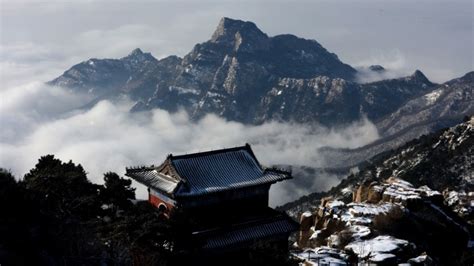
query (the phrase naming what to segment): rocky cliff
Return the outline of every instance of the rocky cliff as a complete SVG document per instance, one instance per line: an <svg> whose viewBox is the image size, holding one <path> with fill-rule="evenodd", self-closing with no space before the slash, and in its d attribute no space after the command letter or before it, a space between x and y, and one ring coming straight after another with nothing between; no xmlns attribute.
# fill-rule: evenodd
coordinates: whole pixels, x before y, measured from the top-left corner
<svg viewBox="0 0 474 266"><path fill-rule="evenodd" d="M364 116L377 121L391 114L412 99L432 92L436 85L430 82L420 70L407 77L362 84L356 83L354 78L357 72L354 68L340 61L338 57L321 46L317 41L304 39L288 34L269 37L253 23L223 17L209 40L195 45L193 49L182 58L172 56L157 60L150 54L137 49L124 58L118 59L91 59L74 66L59 77L49 82L50 85L62 86L90 93L98 99L109 99L122 94L137 102L131 111L138 111L160 108L173 112L181 108L185 109L193 119L198 119L209 113L214 113L227 119L254 124L272 120L322 124L329 126L334 126L354 121ZM381 72L382 66L371 66L370 71ZM384 128L391 124L387 121Z"/></svg>

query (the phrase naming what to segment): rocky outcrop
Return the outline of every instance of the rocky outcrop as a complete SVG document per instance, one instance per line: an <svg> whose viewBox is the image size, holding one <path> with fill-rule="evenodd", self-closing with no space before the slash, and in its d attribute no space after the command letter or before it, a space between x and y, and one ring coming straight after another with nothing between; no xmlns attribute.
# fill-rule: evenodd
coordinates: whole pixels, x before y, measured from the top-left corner
<svg viewBox="0 0 474 266"><path fill-rule="evenodd" d="M408 262L411 265L422 265L427 266L434 265L433 259L425 253L421 254L421 255L414 258L409 259Z"/></svg>
<svg viewBox="0 0 474 266"><path fill-rule="evenodd" d="M433 201L439 202L443 200L441 193L431 190L428 186L423 186L415 189L412 184L394 177L391 177L382 184L376 181L363 181L353 193L353 201L357 203L363 203L363 202L375 204L381 202L399 203L404 206L411 204L416 204L416 202L420 201L424 198L428 198Z"/></svg>
<svg viewBox="0 0 474 266"><path fill-rule="evenodd" d="M308 242L310 237L312 233L312 229L311 228L314 223L314 217L310 212L306 212L301 215L300 222L300 228L298 242L299 244L300 242L300 246L308 246Z"/></svg>
<svg viewBox="0 0 474 266"><path fill-rule="evenodd" d="M314 262L319 256L312 257L309 253L317 254L321 248L329 248L338 254L337 258L349 263L362 262L392 264L411 262L426 261L431 263L432 259L425 254L436 255L440 246L445 246L445 242L449 239L455 239L460 245L445 248L460 255L467 246L470 234L466 224L451 214L443 203L443 196L439 192L432 190L426 186L416 188L408 182L394 177L390 177L384 181L365 180L353 189L353 196L352 201L344 201L331 197L322 198L318 209L313 212L306 212L301 216L302 228L297 244L300 249L307 249L303 252L295 252L295 255L310 262ZM305 255L309 255L309 259L304 259ZM425 242L429 237L430 243Z"/></svg>
<svg viewBox="0 0 474 266"><path fill-rule="evenodd" d="M385 235L381 235L374 238L367 240L361 240L352 242L345 247L345 251L356 254L360 260L378 264L380 263L389 264L396 264L402 258L410 257L413 251L413 247L408 241L400 239L395 238L391 236Z"/></svg>
<svg viewBox="0 0 474 266"><path fill-rule="evenodd" d="M295 253L295 256L301 260L303 265L307 266L318 265L347 265L347 261L350 261L350 256L342 251L337 249L326 247L319 247L314 249L309 249Z"/></svg>
<svg viewBox="0 0 474 266"><path fill-rule="evenodd" d="M467 192L464 190L458 190L460 191L446 189L443 191L444 203L448 206L456 213L470 224L474 226L474 192L471 191Z"/></svg>

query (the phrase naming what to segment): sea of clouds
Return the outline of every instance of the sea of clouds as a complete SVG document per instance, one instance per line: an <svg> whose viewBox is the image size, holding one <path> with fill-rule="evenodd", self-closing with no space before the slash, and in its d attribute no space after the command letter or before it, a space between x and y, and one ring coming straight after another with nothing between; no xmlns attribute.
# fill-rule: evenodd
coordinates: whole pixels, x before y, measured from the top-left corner
<svg viewBox="0 0 474 266"><path fill-rule="evenodd" d="M2 129L0 136L0 167L10 169L19 179L34 166L40 156L52 154L64 161L70 161L82 164L88 173L89 179L98 183L102 182L104 172L113 171L123 175L127 166L159 164L171 153L180 154L242 145L250 143L261 163L267 165L301 165L315 167L326 167L331 165L318 154L318 148L325 146L340 148L355 148L369 143L378 138L377 129L371 122L365 119L337 129L289 123L270 122L259 125L245 125L237 122L227 121L214 115L209 115L198 121L191 121L185 111L173 113L158 109L147 112L129 113L132 103L126 99L117 102L103 101L88 109L79 108L90 100L89 96L77 94L67 89L47 86L39 81L0 91L0 122ZM313 191L293 186L291 190L287 190L283 182L274 188L271 201L274 206ZM326 176L314 177L314 183L320 190L336 184L339 180ZM146 198L145 188L136 184L138 188L137 197Z"/></svg>

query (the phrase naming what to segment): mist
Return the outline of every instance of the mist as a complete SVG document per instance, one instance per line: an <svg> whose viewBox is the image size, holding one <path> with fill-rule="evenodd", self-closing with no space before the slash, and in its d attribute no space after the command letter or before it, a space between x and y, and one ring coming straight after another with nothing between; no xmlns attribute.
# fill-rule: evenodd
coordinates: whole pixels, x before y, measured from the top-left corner
<svg viewBox="0 0 474 266"><path fill-rule="evenodd" d="M407 57L399 50L391 51L375 54L366 59L361 61L357 63L356 67L357 71L356 77L356 81L360 83L366 83L389 79L393 79L403 77L410 75L415 71L408 63ZM381 65L384 69L384 71L378 72L370 70L368 67L372 65Z"/></svg>
<svg viewBox="0 0 474 266"><path fill-rule="evenodd" d="M56 87L50 87L38 82L0 91L2 102L0 113L0 123L3 129L0 138L0 167L10 169L19 179L33 167L41 155L52 154L64 161L70 161L82 164L92 182L101 183L105 172L113 171L123 175L127 166L159 164L171 153L180 154L251 144L254 151L261 163L267 166L278 165L295 165L315 167L325 167L330 165L318 153L318 148L325 146L344 148L354 148L370 143L378 138L377 128L366 119L335 129L330 128L289 123L271 122L255 126L225 120L214 115L208 115L198 121L191 121L184 110L173 114L160 109L139 113L129 113L132 102L125 99L119 102L101 101L89 110L76 109L87 101L87 96L75 94L68 90ZM328 188L337 182L337 178L319 175L310 180L306 180L286 185L282 183L272 190L270 202L273 206L282 204L299 196L312 192L312 188ZM137 188L137 198L146 198L146 189L141 185L134 183ZM305 184L302 188L294 184Z"/></svg>

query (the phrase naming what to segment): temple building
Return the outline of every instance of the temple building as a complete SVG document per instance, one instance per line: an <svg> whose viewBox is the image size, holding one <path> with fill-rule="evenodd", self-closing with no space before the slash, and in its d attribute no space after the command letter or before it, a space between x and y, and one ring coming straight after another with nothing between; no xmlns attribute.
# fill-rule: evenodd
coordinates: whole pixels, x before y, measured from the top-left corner
<svg viewBox="0 0 474 266"><path fill-rule="evenodd" d="M289 235L298 229L299 225L285 214L268 207L270 186L277 182L292 178L291 173L277 169L264 167L259 163L250 146L246 146L176 156L170 154L160 166L126 168L126 175L147 186L149 193L149 202L157 207L159 211L171 215L175 209L183 212L194 221L187 243L188 247L201 252L218 252L233 250L242 250L262 241L283 249L287 250Z"/></svg>

